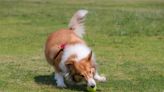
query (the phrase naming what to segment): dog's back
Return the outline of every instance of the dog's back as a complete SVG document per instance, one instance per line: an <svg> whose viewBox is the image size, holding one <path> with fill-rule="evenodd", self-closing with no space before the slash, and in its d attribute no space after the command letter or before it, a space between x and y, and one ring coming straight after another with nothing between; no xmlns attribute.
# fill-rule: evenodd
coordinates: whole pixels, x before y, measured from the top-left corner
<svg viewBox="0 0 164 92"><path fill-rule="evenodd" d="M79 11L75 13L71 20L70 19L69 27L68 29L64 29L51 33L46 42L45 49L45 55L47 60L49 64L53 65L56 71L60 71L58 64L59 64L61 60L62 52L60 52L63 47L64 46L68 44L72 44L81 43L85 44L85 42L81 39L82 37L85 32L83 24L83 21L87 12L86 10L79 10Z"/></svg>

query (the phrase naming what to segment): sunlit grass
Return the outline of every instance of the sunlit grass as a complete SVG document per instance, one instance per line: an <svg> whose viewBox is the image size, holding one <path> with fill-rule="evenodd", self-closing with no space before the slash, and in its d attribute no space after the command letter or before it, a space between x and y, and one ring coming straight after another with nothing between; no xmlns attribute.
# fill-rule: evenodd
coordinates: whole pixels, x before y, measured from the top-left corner
<svg viewBox="0 0 164 92"><path fill-rule="evenodd" d="M84 38L95 53L97 57L97 61L100 73L106 75L107 79L107 83L97 83L98 91L105 92L164 92L164 68L164 30L164 0L96 0L29 0L0 0L0 74L0 91L3 92L70 92L85 91L85 88L71 87L64 89L60 89L56 87L55 80L53 80L53 68L48 65L44 57L44 44L48 34L61 28L66 28L69 20L73 13L79 9L85 9L90 10L86 20L86 35Z"/></svg>

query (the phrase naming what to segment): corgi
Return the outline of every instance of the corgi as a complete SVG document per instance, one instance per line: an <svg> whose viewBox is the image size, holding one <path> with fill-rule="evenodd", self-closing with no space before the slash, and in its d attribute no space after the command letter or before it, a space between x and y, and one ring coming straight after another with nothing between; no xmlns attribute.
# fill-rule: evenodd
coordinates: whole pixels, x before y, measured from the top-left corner
<svg viewBox="0 0 164 92"><path fill-rule="evenodd" d="M68 29L62 29L54 32L49 35L45 45L45 56L48 63L54 67L55 73L54 77L56 81L57 87L66 87L66 85L64 79L68 79L75 83L77 83L83 80L86 82L87 86L94 88L96 85L96 80L102 82L106 81L106 77L102 76L99 75L97 71L96 62L95 56L90 47L87 46L86 42L82 39L84 34L85 34L84 21L86 16L88 12L87 10L80 10L76 12L71 19L68 26Z"/></svg>

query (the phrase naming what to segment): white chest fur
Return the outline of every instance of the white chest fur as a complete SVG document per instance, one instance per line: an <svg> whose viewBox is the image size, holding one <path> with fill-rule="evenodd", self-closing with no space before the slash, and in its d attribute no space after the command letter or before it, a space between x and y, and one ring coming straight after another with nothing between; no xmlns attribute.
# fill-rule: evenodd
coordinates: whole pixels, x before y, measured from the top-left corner
<svg viewBox="0 0 164 92"><path fill-rule="evenodd" d="M88 56L91 50L91 49L84 44L77 44L73 45L66 45L66 47L65 47L63 55L61 61L59 65L60 68L65 74L67 71L65 64L65 63L70 56L72 55L76 55L77 56L76 60L77 58L77 62L84 58Z"/></svg>

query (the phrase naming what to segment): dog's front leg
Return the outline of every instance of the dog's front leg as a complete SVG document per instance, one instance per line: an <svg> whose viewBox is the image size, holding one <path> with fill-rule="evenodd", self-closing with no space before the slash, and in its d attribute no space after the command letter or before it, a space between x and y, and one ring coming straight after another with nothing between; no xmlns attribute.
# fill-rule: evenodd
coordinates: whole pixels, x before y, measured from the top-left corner
<svg viewBox="0 0 164 92"><path fill-rule="evenodd" d="M106 81L106 77L104 76L100 76L97 71L94 76L94 79L101 82L105 82Z"/></svg>
<svg viewBox="0 0 164 92"><path fill-rule="evenodd" d="M65 83L64 82L64 77L62 73L55 73L55 78L57 85L57 87L63 87L61 88L66 87Z"/></svg>

